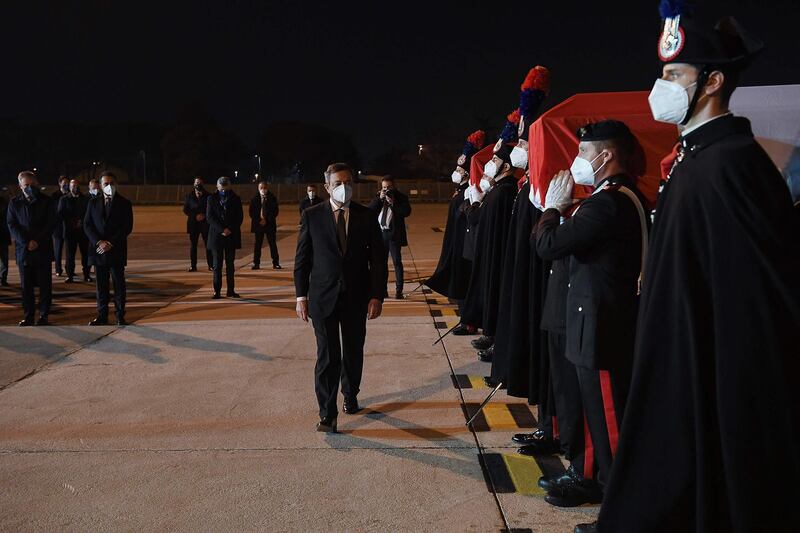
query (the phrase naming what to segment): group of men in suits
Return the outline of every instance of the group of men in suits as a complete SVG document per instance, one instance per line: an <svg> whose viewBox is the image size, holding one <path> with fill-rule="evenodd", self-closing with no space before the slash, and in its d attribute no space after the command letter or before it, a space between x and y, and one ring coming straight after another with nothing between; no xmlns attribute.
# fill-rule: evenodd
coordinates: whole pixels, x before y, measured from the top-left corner
<svg viewBox="0 0 800 533"><path fill-rule="evenodd" d="M19 326L48 325L52 301L52 270L57 250L67 248L65 267L67 276L65 283L74 283L76 251L80 249L84 281L91 281L90 268L94 267L96 275L96 302L97 314L89 325L108 325L110 294L109 278L113 279L116 319L117 325L125 325L127 240L133 226L133 214L131 202L116 192L115 175L110 172L103 173L99 182L90 183L90 197L82 194L77 180L62 179L56 196L48 196L40 189L36 173L25 171L19 174L18 183L21 193L12 198L4 214L4 226L9 232L0 231L0 245L10 237L14 240L16 261L19 267L24 316ZM7 285L7 261L0 261L3 285ZM35 290L39 286L38 319Z"/></svg>

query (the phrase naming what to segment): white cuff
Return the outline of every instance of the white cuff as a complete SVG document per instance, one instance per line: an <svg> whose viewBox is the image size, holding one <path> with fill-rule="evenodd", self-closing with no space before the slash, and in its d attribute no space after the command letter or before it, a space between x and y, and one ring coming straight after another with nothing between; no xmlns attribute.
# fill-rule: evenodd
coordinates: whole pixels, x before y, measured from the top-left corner
<svg viewBox="0 0 800 533"><path fill-rule="evenodd" d="M296 298L297 302L303 301L307 301L308 300L307 296L300 296Z"/></svg>

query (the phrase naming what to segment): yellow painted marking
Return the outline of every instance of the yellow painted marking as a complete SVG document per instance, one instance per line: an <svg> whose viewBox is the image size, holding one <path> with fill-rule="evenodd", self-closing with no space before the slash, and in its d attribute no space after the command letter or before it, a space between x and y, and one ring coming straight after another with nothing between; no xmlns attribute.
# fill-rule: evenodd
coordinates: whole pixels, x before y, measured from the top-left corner
<svg viewBox="0 0 800 533"><path fill-rule="evenodd" d="M467 376L470 382L473 389L486 388L488 388L484 382L482 376Z"/></svg>
<svg viewBox="0 0 800 533"><path fill-rule="evenodd" d="M510 477L516 489L516 493L532 495L543 495L547 493L542 488L538 486L538 480L543 474L534 458L517 454L503 454L502 457L504 461Z"/></svg>
<svg viewBox="0 0 800 533"><path fill-rule="evenodd" d="M442 308L441 311L443 316L450 316L454 317L457 316L456 312L454 308Z"/></svg>
<svg viewBox="0 0 800 533"><path fill-rule="evenodd" d="M491 403L484 407L483 414L491 430L510 429L519 429L517 424L508 408L506 404L493 404Z"/></svg>

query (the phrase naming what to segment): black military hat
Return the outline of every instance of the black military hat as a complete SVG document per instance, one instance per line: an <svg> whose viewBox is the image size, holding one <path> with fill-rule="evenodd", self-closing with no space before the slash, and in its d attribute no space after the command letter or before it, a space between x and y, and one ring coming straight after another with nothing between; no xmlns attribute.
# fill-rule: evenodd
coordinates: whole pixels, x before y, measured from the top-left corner
<svg viewBox="0 0 800 533"><path fill-rule="evenodd" d="M688 2L677 0L661 0L660 11L663 21L662 30L658 44L658 57L663 64L680 63L740 69L747 66L763 48L763 43L745 30L733 17L727 16L713 23L701 17Z"/></svg>
<svg viewBox="0 0 800 533"><path fill-rule="evenodd" d="M617 120L604 120L597 122L588 124L580 128L576 131L576 135L579 141L584 142L602 141L616 139L630 138L634 136L626 124Z"/></svg>

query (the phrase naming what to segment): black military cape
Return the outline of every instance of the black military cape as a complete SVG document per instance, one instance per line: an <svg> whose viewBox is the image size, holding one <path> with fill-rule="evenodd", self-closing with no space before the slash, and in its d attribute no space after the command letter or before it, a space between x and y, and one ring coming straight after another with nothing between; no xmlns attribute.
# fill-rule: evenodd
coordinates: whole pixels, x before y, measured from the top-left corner
<svg viewBox="0 0 800 533"><path fill-rule="evenodd" d="M462 207L465 201L464 192L469 185L468 181L458 187L449 205L447 221L439 260L436 269L430 278L422 283L433 290L452 299L459 300L465 297L469 279L471 265L463 256L464 241L466 235L467 219Z"/></svg>
<svg viewBox="0 0 800 533"><path fill-rule="evenodd" d="M517 182L511 174L499 182L485 197L480 209L480 220L475 238L475 252L469 285L465 300L462 319L464 323L483 328L484 335L494 336L497 319L497 312L500 299L500 285L506 244L511 222L511 214L517 189Z"/></svg>
<svg viewBox="0 0 800 533"><path fill-rule="evenodd" d="M600 532L791 531L800 521L800 401L800 224L784 180L766 153L754 140L748 120L730 116L714 120L684 138L687 155L677 166L659 198L640 304L633 378L621 432L620 444L599 520Z"/></svg>

